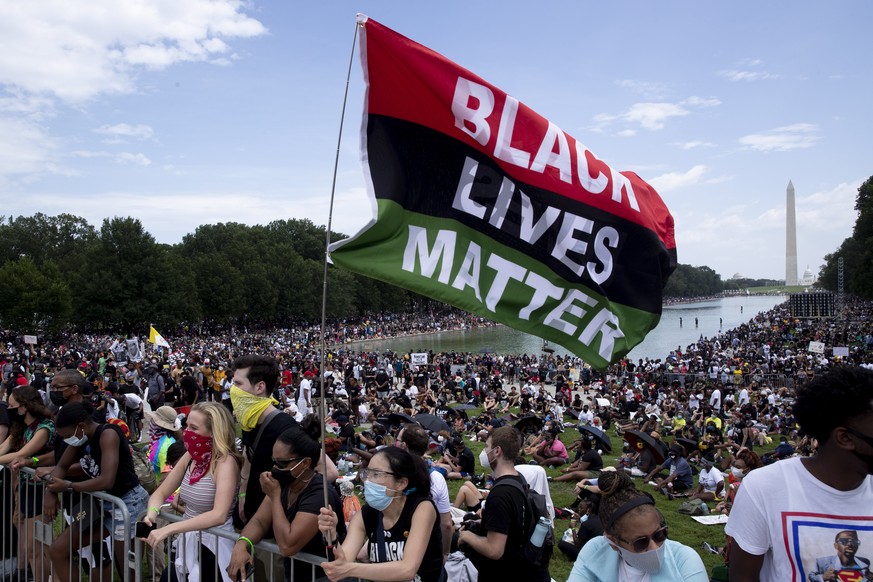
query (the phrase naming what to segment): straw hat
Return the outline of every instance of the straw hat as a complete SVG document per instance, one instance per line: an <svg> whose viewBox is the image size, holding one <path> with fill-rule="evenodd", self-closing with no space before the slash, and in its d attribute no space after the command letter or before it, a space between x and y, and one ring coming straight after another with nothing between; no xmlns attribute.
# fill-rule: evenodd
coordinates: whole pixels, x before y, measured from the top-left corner
<svg viewBox="0 0 873 582"><path fill-rule="evenodd" d="M177 414L174 408L165 405L158 408L152 415L151 419L156 425L169 431L175 431L181 428L177 421Z"/></svg>

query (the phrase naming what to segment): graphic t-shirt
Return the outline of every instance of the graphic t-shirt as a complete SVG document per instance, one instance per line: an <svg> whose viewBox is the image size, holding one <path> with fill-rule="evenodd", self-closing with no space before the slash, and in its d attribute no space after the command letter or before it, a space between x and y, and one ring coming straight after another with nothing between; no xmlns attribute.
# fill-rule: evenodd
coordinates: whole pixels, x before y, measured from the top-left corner
<svg viewBox="0 0 873 582"><path fill-rule="evenodd" d="M793 457L750 472L742 481L725 530L742 549L751 554L764 556L760 578L761 582L789 580L814 582L829 579L845 582L866 580L873 551L873 476L868 476L859 487L851 491L839 491L819 481L803 466L801 457Z"/></svg>

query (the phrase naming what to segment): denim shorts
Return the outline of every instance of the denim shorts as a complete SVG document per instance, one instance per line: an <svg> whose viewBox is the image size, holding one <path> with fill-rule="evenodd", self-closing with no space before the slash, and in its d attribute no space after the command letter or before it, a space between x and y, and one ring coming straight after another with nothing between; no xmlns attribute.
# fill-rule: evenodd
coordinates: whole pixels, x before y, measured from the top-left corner
<svg viewBox="0 0 873 582"><path fill-rule="evenodd" d="M74 522L79 522L81 530L88 531L95 524L100 525L102 520L102 526L110 532L113 540L120 541L133 538L133 525L139 516L147 510L149 495L142 486L138 485L119 498L127 508L128 518L126 522L120 508L112 502L94 499L93 503L84 495L81 502L71 508L70 514Z"/></svg>

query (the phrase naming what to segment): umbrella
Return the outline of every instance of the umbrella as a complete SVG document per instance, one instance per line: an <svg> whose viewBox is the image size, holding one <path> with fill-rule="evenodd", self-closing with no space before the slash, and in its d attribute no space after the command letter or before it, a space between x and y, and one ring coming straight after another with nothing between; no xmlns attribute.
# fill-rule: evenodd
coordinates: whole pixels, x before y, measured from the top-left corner
<svg viewBox="0 0 873 582"><path fill-rule="evenodd" d="M624 431L623 436L625 440L629 443L633 452L640 452L647 448L651 450L655 459L658 464L662 464L665 460L663 448L650 435L637 430L628 429Z"/></svg>
<svg viewBox="0 0 873 582"><path fill-rule="evenodd" d="M535 416L529 416L518 420L514 426L521 432L525 434L534 433L541 431L543 427L544 423L543 419Z"/></svg>
<svg viewBox="0 0 873 582"><path fill-rule="evenodd" d="M397 426L408 423L415 424L417 423L415 419L408 415L403 413L392 413L388 414L387 421L389 425Z"/></svg>
<svg viewBox="0 0 873 582"><path fill-rule="evenodd" d="M609 437L601 430L595 427L588 425L581 425L577 427L580 433L587 433L593 437L600 444L602 449L607 453L611 453L612 451L611 443Z"/></svg>
<svg viewBox="0 0 873 582"><path fill-rule="evenodd" d="M433 414L425 413L420 413L414 416L415 421L428 430L435 433L442 431L446 431L451 432L451 429L448 423Z"/></svg>
<svg viewBox="0 0 873 582"><path fill-rule="evenodd" d="M682 446L685 450L686 456L697 450L698 450L698 441L686 438L681 437L676 439L676 442Z"/></svg>

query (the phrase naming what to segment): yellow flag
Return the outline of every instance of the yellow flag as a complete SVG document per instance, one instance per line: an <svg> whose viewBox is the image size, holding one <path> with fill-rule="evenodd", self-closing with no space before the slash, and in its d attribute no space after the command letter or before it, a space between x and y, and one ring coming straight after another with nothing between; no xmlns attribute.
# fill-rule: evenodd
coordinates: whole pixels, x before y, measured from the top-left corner
<svg viewBox="0 0 873 582"><path fill-rule="evenodd" d="M149 342L159 346L162 346L168 348L170 347L168 343L154 327L150 325Z"/></svg>

